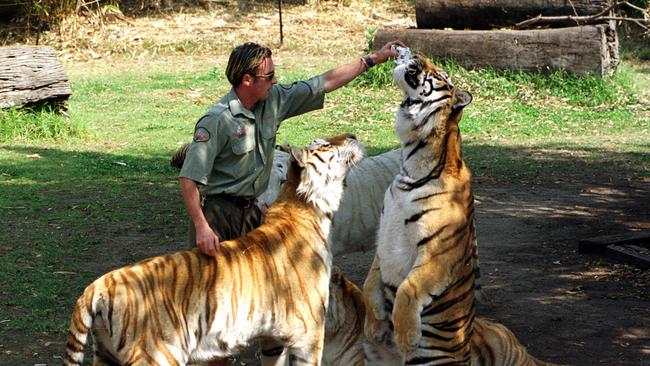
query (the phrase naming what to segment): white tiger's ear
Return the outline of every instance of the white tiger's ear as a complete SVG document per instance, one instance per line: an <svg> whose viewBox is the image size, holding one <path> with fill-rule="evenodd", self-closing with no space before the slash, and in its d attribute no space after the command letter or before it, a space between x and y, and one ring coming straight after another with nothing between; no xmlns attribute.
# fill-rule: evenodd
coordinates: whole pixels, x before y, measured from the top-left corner
<svg viewBox="0 0 650 366"><path fill-rule="evenodd" d="M295 148L291 148L291 161L295 161L302 169L305 165L305 151L302 149Z"/></svg>
<svg viewBox="0 0 650 366"><path fill-rule="evenodd" d="M463 108L472 102L473 99L472 95L468 92L463 90L457 89L455 93L454 98L453 110L455 111L459 110Z"/></svg>

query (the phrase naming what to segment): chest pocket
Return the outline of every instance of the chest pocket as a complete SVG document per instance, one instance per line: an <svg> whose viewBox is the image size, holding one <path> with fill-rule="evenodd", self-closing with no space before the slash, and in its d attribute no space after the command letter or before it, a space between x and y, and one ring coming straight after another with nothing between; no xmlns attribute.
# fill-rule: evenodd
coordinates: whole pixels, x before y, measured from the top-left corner
<svg viewBox="0 0 650 366"><path fill-rule="evenodd" d="M232 145L232 150L235 155L242 155L247 153L253 150L255 146L255 135L248 135L246 136L237 138L233 140Z"/></svg>

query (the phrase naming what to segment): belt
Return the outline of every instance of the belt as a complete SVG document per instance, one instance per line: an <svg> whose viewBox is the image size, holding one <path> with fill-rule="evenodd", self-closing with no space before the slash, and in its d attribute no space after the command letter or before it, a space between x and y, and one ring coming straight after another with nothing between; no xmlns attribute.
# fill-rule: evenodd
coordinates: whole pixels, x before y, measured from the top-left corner
<svg viewBox="0 0 650 366"><path fill-rule="evenodd" d="M218 198L227 200L235 204L244 208L250 208L255 202L256 198L249 198L237 196L234 196L226 194L217 194L213 195L209 195Z"/></svg>

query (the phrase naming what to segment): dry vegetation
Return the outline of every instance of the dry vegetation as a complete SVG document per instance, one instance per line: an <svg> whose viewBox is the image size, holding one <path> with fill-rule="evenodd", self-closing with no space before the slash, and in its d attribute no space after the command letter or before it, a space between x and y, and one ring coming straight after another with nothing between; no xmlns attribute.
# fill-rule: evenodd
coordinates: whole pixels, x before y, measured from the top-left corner
<svg viewBox="0 0 650 366"><path fill-rule="evenodd" d="M234 45L247 41L254 41L266 44L281 53L335 57L360 54L367 46L369 29L391 26L405 27L414 24L415 13L412 1L402 0L377 2L365 0L354 0L348 7L335 1L322 1L318 4L300 6L285 4L282 9L284 43L280 45L280 25L277 1L247 1L243 7L237 0L216 2L207 10L201 7L181 8L168 11L155 11L145 16L127 16L110 8L103 11L88 12L63 20L59 27L40 36L40 43L50 45L60 51L63 60L72 61L119 58L150 59L158 56L227 54Z"/></svg>

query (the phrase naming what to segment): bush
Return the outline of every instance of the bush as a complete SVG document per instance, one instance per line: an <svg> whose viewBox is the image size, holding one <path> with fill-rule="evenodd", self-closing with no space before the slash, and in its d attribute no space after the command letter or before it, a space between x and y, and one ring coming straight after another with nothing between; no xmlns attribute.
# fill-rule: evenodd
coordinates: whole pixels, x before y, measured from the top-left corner
<svg viewBox="0 0 650 366"><path fill-rule="evenodd" d="M25 25L27 29L33 29L39 31L45 30L56 24L67 16L73 14L76 9L77 4L76 0L48 0L42 1L25 2L22 8L22 12L24 16Z"/></svg>

